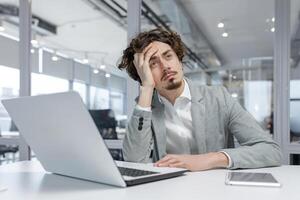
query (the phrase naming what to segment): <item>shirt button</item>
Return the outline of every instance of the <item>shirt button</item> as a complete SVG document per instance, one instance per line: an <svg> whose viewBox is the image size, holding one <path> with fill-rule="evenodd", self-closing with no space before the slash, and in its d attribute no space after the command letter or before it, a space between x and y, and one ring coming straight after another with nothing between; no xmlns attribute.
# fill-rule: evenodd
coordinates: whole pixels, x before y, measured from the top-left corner
<svg viewBox="0 0 300 200"><path fill-rule="evenodd" d="M143 119L145 118L141 117L139 119L140 122L144 120Z"/></svg>

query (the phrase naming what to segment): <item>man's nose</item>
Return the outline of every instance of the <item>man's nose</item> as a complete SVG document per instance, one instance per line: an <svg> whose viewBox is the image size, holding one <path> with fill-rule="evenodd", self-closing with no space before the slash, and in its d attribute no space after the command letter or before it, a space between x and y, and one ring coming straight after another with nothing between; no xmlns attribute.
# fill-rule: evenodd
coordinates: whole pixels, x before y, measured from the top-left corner
<svg viewBox="0 0 300 200"><path fill-rule="evenodd" d="M161 68L161 69L165 71L165 70L169 70L170 68L169 64L165 61L162 59L160 60Z"/></svg>

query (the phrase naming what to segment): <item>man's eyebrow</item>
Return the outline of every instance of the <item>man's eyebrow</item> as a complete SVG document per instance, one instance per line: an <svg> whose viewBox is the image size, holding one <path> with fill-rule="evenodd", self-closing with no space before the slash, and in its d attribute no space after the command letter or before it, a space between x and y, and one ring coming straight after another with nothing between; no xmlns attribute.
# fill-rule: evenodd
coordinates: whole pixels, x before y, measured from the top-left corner
<svg viewBox="0 0 300 200"><path fill-rule="evenodd" d="M169 49L162 53L163 57L164 56L170 52L173 52L171 51L173 50ZM157 58L157 57L158 56L155 55L151 56L152 57L148 60L150 61Z"/></svg>
<svg viewBox="0 0 300 200"><path fill-rule="evenodd" d="M158 56L154 55L150 57L149 61L156 59L157 57Z"/></svg>
<svg viewBox="0 0 300 200"><path fill-rule="evenodd" d="M170 49L166 51L161 54L164 55L164 56L170 52L172 52L172 50Z"/></svg>

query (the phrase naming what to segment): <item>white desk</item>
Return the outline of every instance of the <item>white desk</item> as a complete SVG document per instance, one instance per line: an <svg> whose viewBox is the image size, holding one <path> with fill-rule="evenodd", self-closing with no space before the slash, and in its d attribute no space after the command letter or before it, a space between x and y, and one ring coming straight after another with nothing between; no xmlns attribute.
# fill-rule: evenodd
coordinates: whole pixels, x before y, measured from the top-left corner
<svg viewBox="0 0 300 200"><path fill-rule="evenodd" d="M215 170L200 172L187 173L187 175L171 179L140 185L127 188L119 188L71 178L45 173L38 161L28 161L0 166L0 185L8 187L8 191L0 192L0 199L7 200L33 199L40 200L66 199L91 200L119 199L138 200L144 199L161 200L183 200L187 199L204 200L209 200L213 199L220 200L226 199L231 200L283 200L287 199L292 200L300 200L300 195L299 189L300 183L300 166L285 166L273 168L267 168L251 170L246 171L270 172L283 184L282 188L249 187L241 186L226 186L224 182L226 170Z"/></svg>

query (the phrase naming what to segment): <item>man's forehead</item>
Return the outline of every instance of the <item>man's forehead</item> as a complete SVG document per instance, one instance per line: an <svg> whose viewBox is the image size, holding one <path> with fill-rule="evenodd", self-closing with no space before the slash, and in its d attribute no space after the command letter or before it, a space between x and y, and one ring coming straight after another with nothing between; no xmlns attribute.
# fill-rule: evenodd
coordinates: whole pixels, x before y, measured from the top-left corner
<svg viewBox="0 0 300 200"><path fill-rule="evenodd" d="M152 48L156 48L159 50L152 56L154 57L158 54L164 54L171 51L171 52L175 52L174 51L171 47L171 46L165 43L159 42L152 42L154 43L150 43L152 44Z"/></svg>
<svg viewBox="0 0 300 200"><path fill-rule="evenodd" d="M158 41L153 41L155 42L152 42L147 46L152 45L154 47L161 49L172 49L170 45L166 43Z"/></svg>

